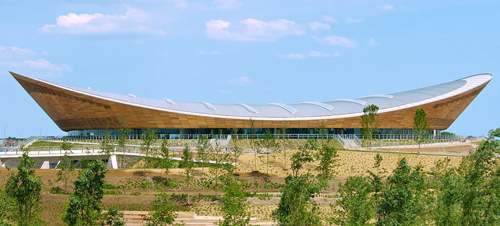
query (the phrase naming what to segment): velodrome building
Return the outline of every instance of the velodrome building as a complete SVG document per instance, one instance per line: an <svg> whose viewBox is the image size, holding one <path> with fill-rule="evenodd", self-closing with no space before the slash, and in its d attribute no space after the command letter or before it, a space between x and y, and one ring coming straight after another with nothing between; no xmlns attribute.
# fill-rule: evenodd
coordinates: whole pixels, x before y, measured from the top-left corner
<svg viewBox="0 0 500 226"><path fill-rule="evenodd" d="M148 99L133 95L123 95L65 86L11 72L11 74L57 125L61 129L73 136L100 136L105 131L112 131L115 135L119 129L127 128L132 130L135 135L140 134L146 129L155 129L160 136L172 136L178 134L225 134L236 133L240 134L259 133L266 131L279 131L291 134L314 133L320 128L326 128L331 134L360 134L362 112L363 108L371 104L378 105L377 127L380 133L402 134L411 132L416 108L422 108L426 111L429 129L438 131L447 129L492 79L491 74L480 74L428 87L382 95L367 96L354 99L344 99L328 101L313 101L289 104L281 103L255 104L215 104L207 102L181 102L170 99Z"/></svg>

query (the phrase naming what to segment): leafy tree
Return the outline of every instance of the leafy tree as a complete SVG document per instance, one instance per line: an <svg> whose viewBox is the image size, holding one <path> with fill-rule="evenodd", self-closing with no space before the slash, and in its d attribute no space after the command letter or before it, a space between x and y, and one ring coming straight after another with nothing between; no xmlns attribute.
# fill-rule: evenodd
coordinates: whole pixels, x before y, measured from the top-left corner
<svg viewBox="0 0 500 226"><path fill-rule="evenodd" d="M279 225L288 225L292 226L299 225L304 226L321 225L321 220L318 214L318 206L311 200L320 190L320 186L317 185L316 181L312 180L311 176L306 174L301 176L288 176L285 180L285 184L281 189L281 197L278 209L273 214L275 219L278 221Z"/></svg>
<svg viewBox="0 0 500 226"><path fill-rule="evenodd" d="M258 172L257 163L258 157L257 159L258 154L260 151L260 141L256 133L254 122L251 118L250 121L250 127L251 135L256 137L251 138L250 143L251 149L253 150L254 156L254 167L253 171Z"/></svg>
<svg viewBox="0 0 500 226"><path fill-rule="evenodd" d="M434 211L434 218L436 225L441 226L457 226L461 225L461 201L463 196L464 182L463 177L453 168L445 169L444 174L436 178L436 182L438 183L437 191L438 191L436 203L436 207Z"/></svg>
<svg viewBox="0 0 500 226"><path fill-rule="evenodd" d="M131 129L120 129L119 132L118 140L117 142L118 146L122 152L126 152L126 144L129 137L130 132L131 134ZM124 157L122 156L118 159L120 159L120 165L123 166L124 164Z"/></svg>
<svg viewBox="0 0 500 226"><path fill-rule="evenodd" d="M457 135L453 133L448 131L443 131L439 132L440 137L441 136L450 137L454 137Z"/></svg>
<svg viewBox="0 0 500 226"><path fill-rule="evenodd" d="M500 136L500 128L496 128L496 129L490 131L490 137L497 138L499 138Z"/></svg>
<svg viewBox="0 0 500 226"><path fill-rule="evenodd" d="M131 133L131 130L129 129L120 129L117 143L118 143L118 147L120 147L121 151L124 152L125 152L126 148L126 144L130 133Z"/></svg>
<svg viewBox="0 0 500 226"><path fill-rule="evenodd" d="M15 219L13 215L14 211L14 207L15 203L13 202L12 198L8 197L6 193L1 189L0 190L0 226L9 226L13 224Z"/></svg>
<svg viewBox="0 0 500 226"><path fill-rule="evenodd" d="M273 135L270 131L271 130L266 130L266 131L263 137L259 141L259 145L260 149L263 149L266 156L266 174L270 173L269 172L269 155L279 149L279 144Z"/></svg>
<svg viewBox="0 0 500 226"><path fill-rule="evenodd" d="M104 154L110 156L113 151L114 147L111 140L111 134L109 131L105 131L104 136L100 143L100 146L101 150Z"/></svg>
<svg viewBox="0 0 500 226"><path fill-rule="evenodd" d="M288 162L287 151L289 144L289 140L284 137L285 134L286 136L286 129L282 128L280 129L278 129L278 133L283 136L279 139L278 143L283 155L283 169L286 170L288 169L287 162Z"/></svg>
<svg viewBox="0 0 500 226"><path fill-rule="evenodd" d="M420 149L421 143L422 143L427 139L428 133L428 125L426 113L424 109L420 108L418 108L415 113L414 120L414 124L413 129L416 136L416 140Z"/></svg>
<svg viewBox="0 0 500 226"><path fill-rule="evenodd" d="M156 197L152 204L152 211L148 217L146 223L147 226L164 226L171 225L175 220L176 216L174 203L170 200L170 196L165 193L158 193Z"/></svg>
<svg viewBox="0 0 500 226"><path fill-rule="evenodd" d="M371 145L373 138L375 132L377 127L376 120L376 118L379 108L378 106L372 104L367 106L363 109L363 115L361 116L362 134L364 145L368 145L367 146Z"/></svg>
<svg viewBox="0 0 500 226"><path fill-rule="evenodd" d="M184 146L181 165L185 170L186 181L187 180L189 184L190 183L192 174L193 163L192 154L188 145L187 144Z"/></svg>
<svg viewBox="0 0 500 226"><path fill-rule="evenodd" d="M168 177L169 170L173 165L173 163L171 159L171 153L169 152L171 152L168 146L168 141L167 139L163 139L160 148L160 156L161 154L160 163L161 167L165 169L165 173Z"/></svg>
<svg viewBox="0 0 500 226"><path fill-rule="evenodd" d="M71 158L68 155L68 153L71 149L73 145L67 141L63 141L61 145L62 150L64 150L64 155L58 165L59 170L57 173L57 181L63 181L64 187L64 192L67 192L68 182L69 179L73 173L74 169Z"/></svg>
<svg viewBox="0 0 500 226"><path fill-rule="evenodd" d="M298 152L294 153L291 158L292 162L291 166L292 170L292 175L294 176L298 176L300 171L303 167L305 163L314 161L313 154L312 156L311 151L314 151L319 149L319 144L314 140L308 140L305 144L300 147Z"/></svg>
<svg viewBox="0 0 500 226"><path fill-rule="evenodd" d="M103 216L102 222L101 225L104 226L124 226L125 224L123 213L121 213L117 208L113 207L112 207L108 209L108 210Z"/></svg>
<svg viewBox="0 0 500 226"><path fill-rule="evenodd" d="M331 179L334 173L334 168L336 163L337 151L333 142L334 141L328 141L322 143L320 148L318 152L319 165L318 165L317 169L320 172L318 176L323 179L327 179L325 180Z"/></svg>
<svg viewBox="0 0 500 226"><path fill-rule="evenodd" d="M213 177L215 184L216 189L219 185L220 175L221 177L223 169L231 170L231 167L227 166L226 165L226 164L229 159L229 153L222 148L218 142L215 142L214 144L210 146L209 150L210 156L209 154L210 159L214 162L214 166L209 167L209 171L212 176L213 174Z"/></svg>
<svg viewBox="0 0 500 226"><path fill-rule="evenodd" d="M156 131L153 129L148 129L144 131L142 135L142 141L141 148L144 153L145 153L146 165L148 165L149 164L151 159L150 159L152 150L152 146L154 143L156 139Z"/></svg>
<svg viewBox="0 0 500 226"><path fill-rule="evenodd" d="M495 202L499 202L499 198L494 194L498 192L493 190L499 187L492 186L493 191L489 191L488 180L495 180L496 171L498 166L498 160L497 156L499 144L491 137L482 142L477 150L463 161L460 169L464 175L465 187L462 202L462 216L461 225L490 225L489 223L496 218L496 223L498 223L498 215L495 215L495 211L491 211L490 206L495 206Z"/></svg>
<svg viewBox="0 0 500 226"><path fill-rule="evenodd" d="M231 143L230 148L231 152L233 155L233 162L235 169L237 168L238 160L240 156L242 153L243 149L241 145L240 140L236 138L232 138L234 139L231 139Z"/></svg>
<svg viewBox="0 0 500 226"><path fill-rule="evenodd" d="M66 152L71 150L73 148L73 144L65 140L63 140L63 142L61 144L61 149Z"/></svg>
<svg viewBox="0 0 500 226"><path fill-rule="evenodd" d="M101 202L104 193L103 189L104 179L106 171L106 168L102 161L92 160L85 169L82 170L78 178L74 183L74 191L70 198L69 203L64 214L63 219L65 223L71 226L76 225L95 225L101 217Z"/></svg>
<svg viewBox="0 0 500 226"><path fill-rule="evenodd" d="M24 226L40 225L42 222L39 215L40 211L40 204L42 183L39 177L35 175L33 170L34 162L28 155L27 150L23 154L17 169L17 174L13 175L9 177L5 186L5 190L8 197L14 200L15 221L17 222L17 225Z"/></svg>
<svg viewBox="0 0 500 226"><path fill-rule="evenodd" d="M382 193L384 186L384 170L380 168L381 164L383 160L382 156L380 154L376 154L374 158L375 162L374 160L373 170L368 171L369 175L368 178L371 184L372 196L373 206L377 206L381 203ZM376 221L379 221L381 217L381 214L377 213L376 214Z"/></svg>
<svg viewBox="0 0 500 226"><path fill-rule="evenodd" d="M366 177L358 176L348 177L346 182L339 189L339 199L336 203L335 217L333 218L332 223L339 225L355 225L359 226L364 225L369 225L369 221L375 216L375 210L373 201L370 196L372 189L371 183Z"/></svg>
<svg viewBox="0 0 500 226"><path fill-rule="evenodd" d="M224 194L222 198L223 205L222 206L222 210L224 213L224 217L223 221L218 224L224 226L244 226L249 225L250 217L247 208L246 200L247 198L247 193L245 192L241 183L231 176L227 176L224 181Z"/></svg>
<svg viewBox="0 0 500 226"><path fill-rule="evenodd" d="M500 166L498 163L495 170L491 176L487 181L485 186L486 188L484 208L484 225L500 225Z"/></svg>
<svg viewBox="0 0 500 226"><path fill-rule="evenodd" d="M425 199L424 193L426 188L424 181L423 170L419 167L412 169L403 157L400 161L397 167L387 181L387 184L382 194L382 198L377 208L380 218L376 225L424 225Z"/></svg>
<svg viewBox="0 0 500 226"><path fill-rule="evenodd" d="M196 149L198 158L203 162L207 162L209 156L207 155L210 153L208 153L210 146L207 136L201 135L203 136L199 136L197 142L197 147Z"/></svg>

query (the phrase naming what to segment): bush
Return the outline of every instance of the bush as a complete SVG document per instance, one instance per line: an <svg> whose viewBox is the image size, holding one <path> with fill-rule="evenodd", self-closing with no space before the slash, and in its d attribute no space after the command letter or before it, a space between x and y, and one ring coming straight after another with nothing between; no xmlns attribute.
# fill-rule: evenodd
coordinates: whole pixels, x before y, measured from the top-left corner
<svg viewBox="0 0 500 226"><path fill-rule="evenodd" d="M125 224L124 218L123 217L123 213L120 212L117 208L113 207L111 207L103 216L102 223L100 223L104 226L124 226Z"/></svg>
<svg viewBox="0 0 500 226"><path fill-rule="evenodd" d="M168 188L176 188L178 187L178 183L175 180L160 176L155 176L153 177L152 178L153 182L155 185L159 185Z"/></svg>
<svg viewBox="0 0 500 226"><path fill-rule="evenodd" d="M171 200L169 195L164 193L159 193L161 194L158 194L153 202L152 207L152 211L148 217L147 216L147 220L146 225L150 226L165 225L172 224L174 221L176 217L176 213L174 212L175 206Z"/></svg>
<svg viewBox="0 0 500 226"><path fill-rule="evenodd" d="M65 191L61 188L59 186L55 186L50 188L50 193L53 194L65 194Z"/></svg>
<svg viewBox="0 0 500 226"><path fill-rule="evenodd" d="M115 189L119 189L119 186L114 185L109 183L104 183L103 188L104 189L111 189L109 190Z"/></svg>

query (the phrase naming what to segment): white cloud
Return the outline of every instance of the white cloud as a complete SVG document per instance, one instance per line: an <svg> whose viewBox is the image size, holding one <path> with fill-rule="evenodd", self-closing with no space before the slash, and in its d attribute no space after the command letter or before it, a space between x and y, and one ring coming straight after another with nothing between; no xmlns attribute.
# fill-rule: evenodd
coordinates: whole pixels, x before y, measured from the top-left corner
<svg viewBox="0 0 500 226"><path fill-rule="evenodd" d="M247 76L239 76L241 77L234 78L229 80L228 83L233 86L246 86L252 84L253 82L252 78L251 78Z"/></svg>
<svg viewBox="0 0 500 226"><path fill-rule="evenodd" d="M240 7L241 4L239 0L215 0L213 1L216 7L216 8L223 9L234 9Z"/></svg>
<svg viewBox="0 0 500 226"><path fill-rule="evenodd" d="M314 32L320 32L327 31L331 30L331 25L327 23L315 21L309 23L309 28Z"/></svg>
<svg viewBox="0 0 500 226"><path fill-rule="evenodd" d="M355 24L364 22L363 21L363 19L361 18L347 18L346 21L348 23Z"/></svg>
<svg viewBox="0 0 500 226"><path fill-rule="evenodd" d="M382 10L386 11L390 11L395 10L396 7L394 5L390 4L387 4L382 6Z"/></svg>
<svg viewBox="0 0 500 226"><path fill-rule="evenodd" d="M207 36L212 39L238 41L273 41L286 36L301 35L305 32L295 22L283 19L265 21L252 18L248 18L233 26L232 26L231 22L224 20L211 20L206 22L205 27Z"/></svg>
<svg viewBox="0 0 500 226"><path fill-rule="evenodd" d="M0 46L0 60L10 60L23 59L27 58L32 57L36 54L35 52L29 49L21 48L13 46Z"/></svg>
<svg viewBox="0 0 500 226"><path fill-rule="evenodd" d="M280 57L288 59L297 60L311 59L328 58L337 57L341 54L337 53L326 53L318 51L308 51L310 52L300 53L292 53L284 54L280 55Z"/></svg>
<svg viewBox="0 0 500 226"><path fill-rule="evenodd" d="M141 10L129 8L126 11L120 14L86 13L69 13L65 15L58 16L55 24L48 24L41 27L41 31L49 33L80 34L150 34L163 35L166 33L155 25L153 19L145 12Z"/></svg>
<svg viewBox="0 0 500 226"><path fill-rule="evenodd" d="M25 66L32 69L37 70L55 72L61 72L65 70L68 70L68 67L66 65L62 65L54 64L45 59L36 59L32 60L25 60L19 65L24 66Z"/></svg>
<svg viewBox="0 0 500 226"><path fill-rule="evenodd" d="M69 70L69 67L66 65L50 63L47 59L43 58L45 54L34 51L29 49L21 48L13 46L0 46L0 66L4 67L8 70L20 71L34 73L57 73Z"/></svg>
<svg viewBox="0 0 500 226"><path fill-rule="evenodd" d="M323 40L328 44L333 46L337 46L349 48L354 48L358 45L354 41L346 37L331 35L333 36L328 36Z"/></svg>

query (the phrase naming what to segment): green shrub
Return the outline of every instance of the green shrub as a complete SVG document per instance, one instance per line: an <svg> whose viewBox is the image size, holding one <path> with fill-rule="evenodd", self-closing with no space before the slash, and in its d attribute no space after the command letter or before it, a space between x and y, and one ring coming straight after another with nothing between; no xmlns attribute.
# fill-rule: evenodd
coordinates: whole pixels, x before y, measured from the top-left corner
<svg viewBox="0 0 500 226"><path fill-rule="evenodd" d="M59 186L55 186L50 188L50 193L53 194L65 194L65 191L61 188Z"/></svg>

